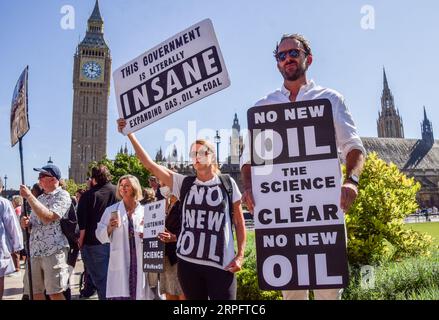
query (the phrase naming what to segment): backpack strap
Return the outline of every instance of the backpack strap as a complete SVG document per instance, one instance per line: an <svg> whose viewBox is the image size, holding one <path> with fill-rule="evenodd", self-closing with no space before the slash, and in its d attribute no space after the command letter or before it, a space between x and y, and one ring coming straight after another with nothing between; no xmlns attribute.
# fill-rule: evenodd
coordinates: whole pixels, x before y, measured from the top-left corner
<svg viewBox="0 0 439 320"><path fill-rule="evenodd" d="M71 203L70 208L60 220L60 223L61 229L63 233L66 237L68 241L70 246L73 247L79 237L79 230L78 221L76 213L76 209L73 203Z"/></svg>
<svg viewBox="0 0 439 320"><path fill-rule="evenodd" d="M180 189L180 211L182 212L183 207L185 200L185 198L187 194L190 190L196 178L196 176L186 176L183 180L182 185Z"/></svg>
<svg viewBox="0 0 439 320"><path fill-rule="evenodd" d="M229 211L230 221L233 226L233 189L230 175L226 174L220 174L218 175L222 185L226 192L228 197L229 203Z"/></svg>

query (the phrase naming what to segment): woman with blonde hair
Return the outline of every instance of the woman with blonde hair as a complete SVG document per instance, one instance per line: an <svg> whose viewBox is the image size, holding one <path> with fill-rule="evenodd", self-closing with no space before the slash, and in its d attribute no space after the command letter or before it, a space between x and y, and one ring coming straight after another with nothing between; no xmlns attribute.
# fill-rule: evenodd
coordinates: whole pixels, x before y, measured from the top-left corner
<svg viewBox="0 0 439 320"><path fill-rule="evenodd" d="M120 201L109 207L104 212L96 230L96 236L99 241L103 243L110 243L110 254L107 281L106 297L110 299L121 300L149 300L154 297L150 289L143 271L143 220L144 210L140 203L142 199L142 189L138 179L131 175L125 175L120 178L117 185L116 196Z"/></svg>
<svg viewBox="0 0 439 320"><path fill-rule="evenodd" d="M241 194L234 180L230 178L230 189L225 188L222 182L213 145L205 140L197 140L191 145L190 154L197 177L192 177L181 175L155 163L142 147L134 134L128 134L137 156L147 170L156 176L182 202L181 209L182 218L181 231L177 241L178 277L185 297L190 300L236 300L236 280L235 273L241 270L244 254L246 238L245 225L241 205ZM127 123L124 119L118 119L118 129L121 133ZM169 235L162 235L160 239L165 242L176 241ZM236 228L237 252L235 253L234 247L233 226Z"/></svg>

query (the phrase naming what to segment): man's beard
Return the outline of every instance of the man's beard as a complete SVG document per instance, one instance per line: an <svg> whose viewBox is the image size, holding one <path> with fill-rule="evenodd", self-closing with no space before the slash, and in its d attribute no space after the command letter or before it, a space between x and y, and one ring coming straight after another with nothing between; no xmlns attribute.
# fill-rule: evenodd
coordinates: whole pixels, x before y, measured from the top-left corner
<svg viewBox="0 0 439 320"><path fill-rule="evenodd" d="M283 69L280 69L280 71L284 79L288 81L295 81L304 75L307 69L305 63L299 63L297 64L296 65L296 69L293 71L286 71L286 69L288 65L285 65Z"/></svg>

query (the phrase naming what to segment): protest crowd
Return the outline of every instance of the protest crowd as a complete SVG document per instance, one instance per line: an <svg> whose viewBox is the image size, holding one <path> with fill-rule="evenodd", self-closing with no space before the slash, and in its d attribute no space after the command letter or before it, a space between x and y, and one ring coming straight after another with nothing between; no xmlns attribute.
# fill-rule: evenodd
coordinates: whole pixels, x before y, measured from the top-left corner
<svg viewBox="0 0 439 320"><path fill-rule="evenodd" d="M4 277L20 270L20 260L26 260L26 272L23 279L23 299L42 300L60 300L71 299L70 279L80 254L84 267L80 297L89 297L96 293L100 300L235 300L237 295L236 273L242 269L246 244L246 232L242 203L253 213L258 205L282 189L287 192L299 190L294 181L311 182L307 188L303 187L293 202L302 203L309 189L320 190L324 194L336 194L326 203L322 202L323 211L319 212L316 206L310 205L305 219L302 207L291 207L289 224L302 223L304 229L310 225L321 228L329 235L337 235L336 242L340 252L346 256L346 248L343 211L347 211L357 196L358 179L362 169L365 152L353 121L342 96L336 91L321 87L306 78L306 72L314 59L308 41L300 35L284 35L275 47L274 58L283 80L281 88L257 102L253 110L258 120L266 109L273 114L280 109L296 127L286 129L289 138L295 137L296 141L280 141L280 145L293 149L277 154L274 160L274 173L260 179L250 171L260 165L251 155L253 150L259 150L263 142L256 139L246 142L241 160L241 175L244 186L243 195L232 177L221 173L214 145L207 140L197 139L190 146L189 155L195 172L194 176L185 176L155 162L142 146L134 132L144 126L142 122L148 120L139 106L125 106L126 115L117 120L118 131L127 136L143 166L150 172L149 188L143 189L138 178L131 174L123 175L114 186L109 169L101 164L89 169L86 190L78 189L73 197L66 190L61 169L52 163L34 169L38 181L31 189L23 184L12 202L0 197L0 300L3 293ZM303 269L298 281L314 289L315 299L340 299L342 288L346 283L347 263L341 263L340 276L321 275L328 254L315 254L316 275L308 273L306 256L303 252L299 257L306 263L296 268ZM226 82L218 73L223 69L216 67L224 63L218 49L210 49L190 63L205 63L199 77L206 77L204 91L214 90ZM309 178L313 167L305 165L290 175L303 175L297 180L268 181L275 178L276 172L289 172L285 166L298 160L331 161L334 175L330 169L324 185L320 176ZM282 201L273 213L268 209L255 212L255 220L266 224L267 240L276 228L273 223L287 223L278 213L291 203ZM308 299L308 290L292 289L287 285L290 279L282 285L276 283L279 277L264 274L265 288L282 287L284 299ZM196 67L183 64L184 86L192 86ZM127 103L140 95L138 89L132 89L121 101ZM346 165L346 176L341 178L337 149ZM326 226L322 223L309 224L309 220L331 220L333 226ZM317 145L315 139L326 135L325 146ZM281 126L277 126L275 138L284 136ZM319 124L328 131L323 134L315 134ZM291 104L298 108L296 114L287 108ZM157 210L163 214L162 220L155 220ZM207 22L195 29L199 35ZM317 279L316 286L310 285L310 279ZM317 106L312 104L313 99L320 101ZM265 263L262 273L270 269ZM307 158L299 154L305 150ZM136 123L133 118L144 119ZM304 134L297 135L299 128Z"/></svg>

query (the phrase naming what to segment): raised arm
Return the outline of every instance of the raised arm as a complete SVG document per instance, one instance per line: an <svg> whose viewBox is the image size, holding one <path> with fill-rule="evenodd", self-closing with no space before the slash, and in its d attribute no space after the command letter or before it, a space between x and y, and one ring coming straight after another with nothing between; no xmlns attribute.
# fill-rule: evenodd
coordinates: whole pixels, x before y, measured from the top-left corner
<svg viewBox="0 0 439 320"><path fill-rule="evenodd" d="M172 186L173 180L173 172L170 170L154 162L147 152L144 149L134 134L132 133L127 135L136 153L136 155L146 169L150 171L154 175L165 185L169 186L172 190L173 184ZM117 119L118 127L120 133L126 125L126 121L123 119Z"/></svg>
<svg viewBox="0 0 439 320"><path fill-rule="evenodd" d="M71 200L67 193L62 196L64 201L56 202L54 203L51 209L48 208L41 203L31 192L25 185L20 185L20 195L27 200L33 211L43 223L46 225L54 221L60 220L66 213L70 209Z"/></svg>

